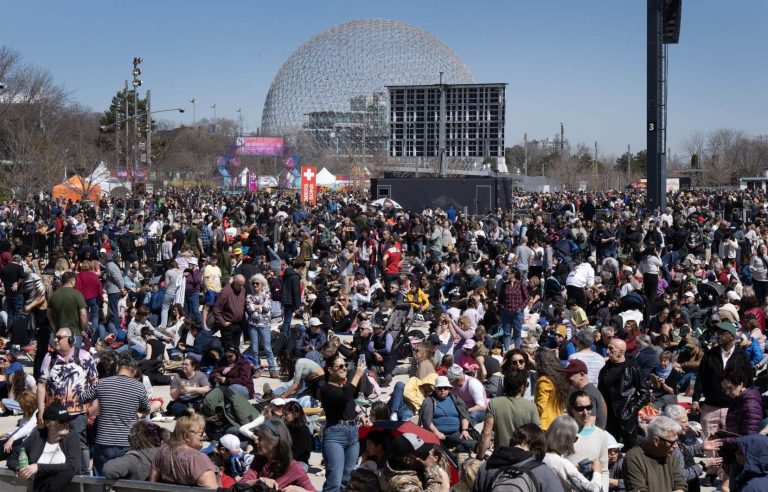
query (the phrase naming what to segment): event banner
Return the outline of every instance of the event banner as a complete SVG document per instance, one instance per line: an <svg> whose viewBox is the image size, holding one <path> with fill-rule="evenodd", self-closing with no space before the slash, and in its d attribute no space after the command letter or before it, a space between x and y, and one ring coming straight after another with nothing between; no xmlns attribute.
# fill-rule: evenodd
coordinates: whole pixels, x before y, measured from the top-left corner
<svg viewBox="0 0 768 492"><path fill-rule="evenodd" d="M302 166L301 181L301 192L302 202L308 203L313 206L316 205L317 196L316 195L316 182L317 168L312 166Z"/></svg>
<svg viewBox="0 0 768 492"><path fill-rule="evenodd" d="M146 180L148 173L146 168L130 168L120 167L115 170L115 177L124 181L129 180L139 181Z"/></svg>
<svg viewBox="0 0 768 492"><path fill-rule="evenodd" d="M248 183L248 187L250 191L254 192L258 192L259 182L259 178L257 174L249 171L248 176L249 180Z"/></svg>
<svg viewBox="0 0 768 492"><path fill-rule="evenodd" d="M238 137L237 140L238 153L241 155L256 156L283 156L285 151L285 142L283 137Z"/></svg>

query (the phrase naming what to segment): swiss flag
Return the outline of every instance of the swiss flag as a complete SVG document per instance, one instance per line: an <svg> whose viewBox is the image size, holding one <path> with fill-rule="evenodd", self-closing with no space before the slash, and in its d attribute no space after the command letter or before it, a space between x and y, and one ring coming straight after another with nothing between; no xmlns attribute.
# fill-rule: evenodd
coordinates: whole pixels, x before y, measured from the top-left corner
<svg viewBox="0 0 768 492"><path fill-rule="evenodd" d="M312 166L302 166L301 179L301 190L302 202L307 203L313 206L316 205L317 198L316 193L316 182L317 168Z"/></svg>

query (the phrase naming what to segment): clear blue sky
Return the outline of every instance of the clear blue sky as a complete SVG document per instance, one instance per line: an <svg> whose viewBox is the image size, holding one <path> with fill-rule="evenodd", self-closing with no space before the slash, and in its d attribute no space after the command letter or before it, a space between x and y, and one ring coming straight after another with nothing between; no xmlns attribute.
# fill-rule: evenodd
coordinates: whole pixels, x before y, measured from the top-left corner
<svg viewBox="0 0 768 492"><path fill-rule="evenodd" d="M272 79L288 56L311 36L331 26L358 18L389 18L408 22L439 37L463 59L478 82L507 82L507 146L521 141L524 131L532 138L553 137L563 121L569 141L591 145L597 140L606 153L622 153L630 143L634 149L645 148L646 1L640 0L474 0L306 1L201 1L197 0L73 1L0 0L0 42L21 52L26 60L50 70L57 81L73 92L74 99L101 112L130 75L132 56L143 56L144 87L152 90L154 109L183 106L188 110L176 120L192 123L190 97L198 99L197 118L213 116L210 104L216 103L218 117L236 118L235 107L242 106L246 130L260 126L262 106ZM766 60L766 27L768 0L684 0L680 44L670 46L669 143L675 153L684 153L684 140L694 132L726 127L741 129L751 134L768 134L768 64Z"/></svg>

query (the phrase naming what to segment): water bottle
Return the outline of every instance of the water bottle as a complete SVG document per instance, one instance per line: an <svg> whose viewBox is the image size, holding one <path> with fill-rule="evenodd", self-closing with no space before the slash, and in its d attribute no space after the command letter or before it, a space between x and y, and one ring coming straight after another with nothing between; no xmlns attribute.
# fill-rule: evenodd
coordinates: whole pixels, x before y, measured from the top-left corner
<svg viewBox="0 0 768 492"><path fill-rule="evenodd" d="M18 459L18 463L19 469L23 469L25 467L29 465L29 460L26 452L24 447L22 446L20 450L19 458Z"/></svg>

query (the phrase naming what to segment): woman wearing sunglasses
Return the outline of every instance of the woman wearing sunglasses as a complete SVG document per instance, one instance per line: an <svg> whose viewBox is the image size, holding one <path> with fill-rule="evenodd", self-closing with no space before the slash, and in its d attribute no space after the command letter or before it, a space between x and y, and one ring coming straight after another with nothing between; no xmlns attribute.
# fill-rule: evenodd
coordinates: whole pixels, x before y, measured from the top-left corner
<svg viewBox="0 0 768 492"><path fill-rule="evenodd" d="M364 374L365 364L358 364L353 376L349 380L347 364L343 358L337 355L328 359L326 363L326 383L320 390L320 401L326 416L326 427L323 434L322 454L326 464L326 481L323 487L323 492L335 492L345 489L352 470L356 464L359 454L358 430L355 419L356 415L354 395L358 392L357 385Z"/></svg>

